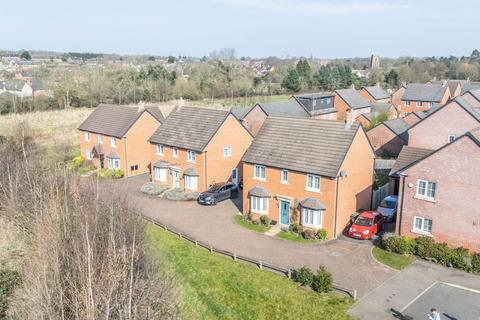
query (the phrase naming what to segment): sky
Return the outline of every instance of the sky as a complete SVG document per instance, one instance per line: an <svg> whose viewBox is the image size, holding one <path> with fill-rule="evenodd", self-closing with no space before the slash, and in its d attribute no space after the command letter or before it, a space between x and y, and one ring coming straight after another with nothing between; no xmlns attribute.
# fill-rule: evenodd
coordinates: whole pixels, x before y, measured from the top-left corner
<svg viewBox="0 0 480 320"><path fill-rule="evenodd" d="M128 54L204 56L215 50L228 47L236 50L237 56L264 57L268 56L332 58L365 57L374 53L385 57L469 55L475 47L480 47L480 24L478 20L480 0L447 1L441 0L221 0L84 0L80 1L62 0L24 0L7 10L0 10L0 49L13 50L25 49L70 52L86 52Z"/></svg>

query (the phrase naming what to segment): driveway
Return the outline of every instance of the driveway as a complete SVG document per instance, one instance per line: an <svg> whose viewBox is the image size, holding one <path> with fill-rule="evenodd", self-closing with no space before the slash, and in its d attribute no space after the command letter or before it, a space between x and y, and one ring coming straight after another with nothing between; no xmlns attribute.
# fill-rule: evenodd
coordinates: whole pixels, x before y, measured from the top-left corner
<svg viewBox="0 0 480 320"><path fill-rule="evenodd" d="M258 233L244 228L235 223L234 216L240 211L233 201L223 201L214 206L202 206L194 202L178 202L165 200L143 194L139 190L141 185L148 179L144 175L117 181L117 186L127 192L136 209L145 216L172 227L200 241L208 243L217 248L230 251L240 255L267 262L283 268L298 268L306 265L315 271L321 263L333 274L335 283L343 287L357 290L358 297L362 297L394 275L396 272L376 262L371 255L371 245L367 243L347 241L339 239L320 244L299 244Z"/></svg>

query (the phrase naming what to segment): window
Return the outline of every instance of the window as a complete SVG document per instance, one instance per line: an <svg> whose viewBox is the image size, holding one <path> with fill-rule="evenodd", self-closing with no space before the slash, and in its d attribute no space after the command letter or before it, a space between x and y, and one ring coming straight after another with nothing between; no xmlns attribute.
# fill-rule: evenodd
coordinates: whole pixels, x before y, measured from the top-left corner
<svg viewBox="0 0 480 320"><path fill-rule="evenodd" d="M435 199L436 193L436 183L434 182L423 180L418 180L417 189L417 196L420 197L430 199Z"/></svg>
<svg viewBox="0 0 480 320"><path fill-rule="evenodd" d="M404 103L405 106L410 106L410 101L409 100L405 100Z"/></svg>
<svg viewBox="0 0 480 320"><path fill-rule="evenodd" d="M162 155L163 157L164 153L164 146L161 144L157 144L156 147L156 154L158 155Z"/></svg>
<svg viewBox="0 0 480 320"><path fill-rule="evenodd" d="M455 141L456 137L456 135L448 135L447 141L449 142L447 143L451 143Z"/></svg>
<svg viewBox="0 0 480 320"><path fill-rule="evenodd" d="M167 182L167 169L165 168L159 168L155 167L155 180L163 182Z"/></svg>
<svg viewBox="0 0 480 320"><path fill-rule="evenodd" d="M173 147L172 152L172 156L175 158L179 157L178 156L178 149L175 147Z"/></svg>
<svg viewBox="0 0 480 320"><path fill-rule="evenodd" d="M310 226L316 228L321 228L322 226L322 211L318 210L314 210L307 208L302 208L302 225Z"/></svg>
<svg viewBox="0 0 480 320"><path fill-rule="evenodd" d="M268 211L268 198L263 198L252 196L250 197L251 211L253 212L262 214L266 214Z"/></svg>
<svg viewBox="0 0 480 320"><path fill-rule="evenodd" d="M432 221L433 220L415 216L414 219L413 231L417 231L430 234L432 233Z"/></svg>
<svg viewBox="0 0 480 320"><path fill-rule="evenodd" d="M327 98L326 101L327 104L330 104L331 102L331 98Z"/></svg>
<svg viewBox="0 0 480 320"><path fill-rule="evenodd" d="M103 136L100 134L97 135L97 140L99 144L103 144Z"/></svg>
<svg viewBox="0 0 480 320"><path fill-rule="evenodd" d="M88 132L84 132L84 141L89 142L90 140L90 133Z"/></svg>
<svg viewBox="0 0 480 320"><path fill-rule="evenodd" d="M197 187L198 177L194 176L190 176L186 175L184 176L185 184L185 188L191 190L197 190Z"/></svg>
<svg viewBox="0 0 480 320"><path fill-rule="evenodd" d="M314 175L309 174L308 176L307 174L307 184L306 189L310 191L314 191L319 192L320 190L320 176Z"/></svg>
<svg viewBox="0 0 480 320"><path fill-rule="evenodd" d="M257 179L266 180L266 170L265 166L258 165L254 165L254 178Z"/></svg>
<svg viewBox="0 0 480 320"><path fill-rule="evenodd" d="M281 183L285 183L284 184L288 183L288 170L284 169L283 171L282 169L281 179Z"/></svg>
<svg viewBox="0 0 480 320"><path fill-rule="evenodd" d="M112 148L116 148L116 139L115 137L111 137L110 142L112 143L110 143Z"/></svg>
<svg viewBox="0 0 480 320"><path fill-rule="evenodd" d="M86 160L92 160L92 154L90 150L87 150L86 153Z"/></svg>
<svg viewBox="0 0 480 320"><path fill-rule="evenodd" d="M422 107L423 103L423 101L417 101L416 103L417 107Z"/></svg>
<svg viewBox="0 0 480 320"><path fill-rule="evenodd" d="M187 161L190 162L195 163L196 159L196 155L194 151L190 150L188 150L187 153Z"/></svg>
<svg viewBox="0 0 480 320"><path fill-rule="evenodd" d="M433 106L433 102L429 102L429 108L432 108Z"/></svg>
<svg viewBox="0 0 480 320"><path fill-rule="evenodd" d="M233 156L232 155L232 147L230 146L228 146L223 149L223 154L225 158Z"/></svg>
<svg viewBox="0 0 480 320"><path fill-rule="evenodd" d="M108 158L108 168L111 169L118 169L120 166L120 159L118 159Z"/></svg>

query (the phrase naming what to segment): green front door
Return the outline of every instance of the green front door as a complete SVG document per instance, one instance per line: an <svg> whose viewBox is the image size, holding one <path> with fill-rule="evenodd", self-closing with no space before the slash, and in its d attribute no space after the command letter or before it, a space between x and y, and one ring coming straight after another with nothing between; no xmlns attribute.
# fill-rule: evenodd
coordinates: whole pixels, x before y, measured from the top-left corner
<svg viewBox="0 0 480 320"><path fill-rule="evenodd" d="M280 223L286 225L288 225L290 221L290 201L280 200Z"/></svg>

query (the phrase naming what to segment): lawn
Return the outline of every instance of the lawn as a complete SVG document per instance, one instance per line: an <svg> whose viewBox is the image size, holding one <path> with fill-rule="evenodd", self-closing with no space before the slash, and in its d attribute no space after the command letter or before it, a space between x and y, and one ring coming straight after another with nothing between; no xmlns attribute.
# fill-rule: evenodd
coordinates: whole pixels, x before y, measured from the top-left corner
<svg viewBox="0 0 480 320"><path fill-rule="evenodd" d="M261 224L256 225L248 221L245 221L242 216L237 214L236 216L235 214L235 222L241 226L246 228L257 232L264 233L270 229L270 227L265 226Z"/></svg>
<svg viewBox="0 0 480 320"><path fill-rule="evenodd" d="M309 240L304 238L300 235L292 232L281 231L274 236L281 239L292 241L294 242L305 243L317 243L321 240Z"/></svg>
<svg viewBox="0 0 480 320"><path fill-rule="evenodd" d="M373 247L372 252L373 256L377 261L397 270L401 270L409 266L414 260L414 256L409 256L401 255L384 250L378 247Z"/></svg>
<svg viewBox="0 0 480 320"><path fill-rule="evenodd" d="M183 319L352 319L346 312L354 301L344 297L334 294L321 295L301 288L289 279L239 262L235 262L226 258L212 254L153 225L149 225L147 232L152 254L160 259L174 273L174 283L180 287L180 307Z"/></svg>

